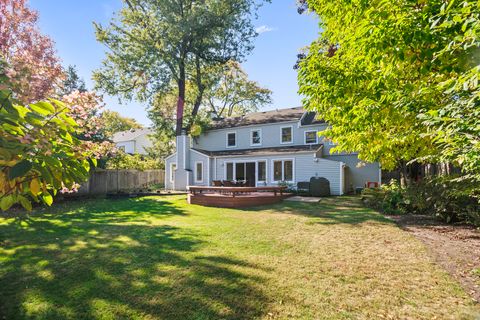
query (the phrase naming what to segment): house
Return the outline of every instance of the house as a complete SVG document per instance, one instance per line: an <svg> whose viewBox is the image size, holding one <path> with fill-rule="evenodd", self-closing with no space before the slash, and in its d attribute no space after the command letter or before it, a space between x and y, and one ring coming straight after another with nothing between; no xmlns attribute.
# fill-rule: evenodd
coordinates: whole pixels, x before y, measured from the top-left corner
<svg viewBox="0 0 480 320"><path fill-rule="evenodd" d="M140 129L133 129L125 131L115 133L112 139L116 146L118 148L129 154L147 154L146 148L152 147L152 143L149 137L153 132L151 129L145 128Z"/></svg>
<svg viewBox="0 0 480 320"><path fill-rule="evenodd" d="M381 172L379 163L362 163L356 153L348 153L331 154L330 150L334 147L333 143L323 138L321 132L327 128L328 124L318 118L315 113L306 111L301 107L253 113L244 116L215 121L210 129L192 140L186 133L176 138L176 152L166 158L166 181L165 185L167 189L184 190L190 185L205 186L212 185L212 180L246 180L249 186L277 185L283 182L294 184L304 181L309 181L311 177L323 177L329 180L332 195L340 195L353 190L358 187L364 187L367 182L381 182Z"/></svg>

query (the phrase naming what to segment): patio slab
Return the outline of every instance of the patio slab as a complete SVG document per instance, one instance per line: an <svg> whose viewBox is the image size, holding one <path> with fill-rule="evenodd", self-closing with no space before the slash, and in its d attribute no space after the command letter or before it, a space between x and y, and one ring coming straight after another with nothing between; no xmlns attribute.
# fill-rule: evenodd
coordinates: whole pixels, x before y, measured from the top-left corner
<svg viewBox="0 0 480 320"><path fill-rule="evenodd" d="M294 201L299 202L316 203L318 202L322 199L319 197L314 197L296 196L292 196L294 197L290 197L283 200L286 201Z"/></svg>

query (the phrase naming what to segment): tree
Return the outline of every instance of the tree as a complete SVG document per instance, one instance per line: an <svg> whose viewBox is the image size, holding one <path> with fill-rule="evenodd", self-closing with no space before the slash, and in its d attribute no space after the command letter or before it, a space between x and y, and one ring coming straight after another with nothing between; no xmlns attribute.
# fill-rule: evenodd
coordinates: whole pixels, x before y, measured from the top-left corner
<svg viewBox="0 0 480 320"><path fill-rule="evenodd" d="M95 159L91 159L92 154L78 138L74 137L79 125L68 115L68 106L57 100L41 101L24 106L15 104L12 100L12 92L8 89L9 85L0 67L0 122L0 210L6 210L14 204L19 203L27 210L31 210L32 206L31 202L42 202L50 206L57 191L63 188L70 189L87 179L91 165L95 165Z"/></svg>
<svg viewBox="0 0 480 320"><path fill-rule="evenodd" d="M208 69L221 65L231 60L240 61L252 48L252 40L256 33L251 22L252 15L258 6L256 0L206 0L202 1L186 0L159 1L153 0L125 0L126 5L120 12L118 17L107 28L95 23L97 40L106 45L109 51L101 69L94 73L97 86L110 94L117 94L129 99L134 97L139 100L151 102L156 95L173 91L177 91L176 122L176 134L180 135L184 126L189 131L198 113L208 81ZM184 120L184 112L187 81L195 86L195 97L189 113Z"/></svg>
<svg viewBox="0 0 480 320"><path fill-rule="evenodd" d="M308 0L306 6L303 0L301 9L313 11L320 16L322 32L319 39L311 44L305 57L299 64L300 93L304 95L307 108L317 111L332 127L325 133L338 144L336 151L359 152L359 157L368 161L380 161L383 168L388 169L414 161L454 161L456 165L465 164L458 142L464 150L477 150L470 153L469 159L478 158L478 116L478 84L474 80L478 75L478 63L474 58L478 53L478 7L475 1L447 1L439 0L418 2L405 0L389 1L342 1ZM469 113L463 113L461 104L470 101ZM448 139L452 153L446 158L444 150ZM450 125L452 114L456 124L453 131ZM461 83L470 83L466 87Z"/></svg>
<svg viewBox="0 0 480 320"><path fill-rule="evenodd" d="M84 92L75 91L61 98L68 108L69 108L68 115L74 119L79 126L79 128L76 133L76 137L82 141L97 158L101 158L114 153L115 145L107 140L106 127L103 117L101 116L104 105L102 97L95 93L88 91Z"/></svg>
<svg viewBox="0 0 480 320"><path fill-rule="evenodd" d="M247 113L257 111L259 107L271 103L271 91L267 89L260 87L257 82L249 80L247 75L242 69L239 63L234 61L230 61L222 67L218 76L212 87L205 91L206 104L209 108L209 111L217 118L237 116L243 115Z"/></svg>
<svg viewBox="0 0 480 320"><path fill-rule="evenodd" d="M144 127L135 120L136 119L121 116L118 112L113 111L109 110L105 110L101 115L102 121L103 119L104 129L105 135L108 137L112 137L113 134L118 132L125 131L133 129L140 129Z"/></svg>
<svg viewBox="0 0 480 320"><path fill-rule="evenodd" d="M6 73L10 80L14 95L16 99L24 103L40 100L52 95L56 87L61 81L63 77L63 71L58 58L56 55L53 42L49 37L41 34L37 26L38 14L26 6L26 0L0 0L0 58L6 62L8 66Z"/></svg>
<svg viewBox="0 0 480 320"><path fill-rule="evenodd" d="M69 65L65 71L64 70L65 75L65 79L62 84L59 93L60 97L61 96L67 95L75 91L84 92L88 91L87 90L84 80L79 76L75 66Z"/></svg>

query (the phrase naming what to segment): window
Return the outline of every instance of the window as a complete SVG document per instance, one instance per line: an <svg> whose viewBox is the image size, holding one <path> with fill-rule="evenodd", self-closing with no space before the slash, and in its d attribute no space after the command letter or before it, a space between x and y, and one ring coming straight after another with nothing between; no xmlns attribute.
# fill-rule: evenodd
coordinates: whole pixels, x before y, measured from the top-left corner
<svg viewBox="0 0 480 320"><path fill-rule="evenodd" d="M292 143L293 141L292 125L288 127L282 127L281 130L281 143Z"/></svg>
<svg viewBox="0 0 480 320"><path fill-rule="evenodd" d="M276 160L274 161L273 162L273 180L274 182L285 181L293 181L293 160Z"/></svg>
<svg viewBox="0 0 480 320"><path fill-rule="evenodd" d="M173 183L175 179L176 164L175 163L171 163L170 166L170 182Z"/></svg>
<svg viewBox="0 0 480 320"><path fill-rule="evenodd" d="M305 144L317 144L317 131L306 131L305 134Z"/></svg>
<svg viewBox="0 0 480 320"><path fill-rule="evenodd" d="M266 181L266 162L264 161L259 161L258 164L257 173L257 177L258 181Z"/></svg>
<svg viewBox="0 0 480 320"><path fill-rule="evenodd" d="M227 163L226 166L226 180L231 181L234 179L233 169L234 165L233 163Z"/></svg>
<svg viewBox="0 0 480 320"><path fill-rule="evenodd" d="M195 182L203 182L203 162L196 162L195 165Z"/></svg>
<svg viewBox="0 0 480 320"><path fill-rule="evenodd" d="M246 179L245 172L245 163L236 163L235 168L235 180L244 180Z"/></svg>
<svg viewBox="0 0 480 320"><path fill-rule="evenodd" d="M120 151L121 149L124 153L126 149L125 146L119 146L117 147Z"/></svg>
<svg viewBox="0 0 480 320"><path fill-rule="evenodd" d="M236 132L230 132L228 133L227 134L227 147L236 147Z"/></svg>
<svg viewBox="0 0 480 320"><path fill-rule="evenodd" d="M250 141L251 146L254 146L261 145L261 131L260 129L256 129L251 131L251 143Z"/></svg>
<svg viewBox="0 0 480 320"><path fill-rule="evenodd" d="M293 162L290 160L283 162L283 175L284 173L283 180L286 181L293 181Z"/></svg>

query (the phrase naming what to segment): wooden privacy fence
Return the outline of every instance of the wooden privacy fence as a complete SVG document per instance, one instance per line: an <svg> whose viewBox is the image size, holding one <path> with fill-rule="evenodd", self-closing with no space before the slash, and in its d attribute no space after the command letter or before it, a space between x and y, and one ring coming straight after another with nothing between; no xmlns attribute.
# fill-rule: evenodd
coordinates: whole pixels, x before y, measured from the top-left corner
<svg viewBox="0 0 480 320"><path fill-rule="evenodd" d="M139 189L144 189L154 184L164 184L165 180L165 174L164 170L147 170L143 171L135 170L110 170L98 169L91 172L89 180L81 185L78 192L80 194L100 195L110 193L124 192Z"/></svg>

